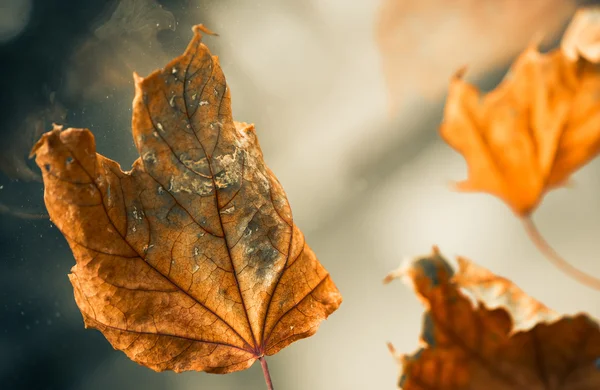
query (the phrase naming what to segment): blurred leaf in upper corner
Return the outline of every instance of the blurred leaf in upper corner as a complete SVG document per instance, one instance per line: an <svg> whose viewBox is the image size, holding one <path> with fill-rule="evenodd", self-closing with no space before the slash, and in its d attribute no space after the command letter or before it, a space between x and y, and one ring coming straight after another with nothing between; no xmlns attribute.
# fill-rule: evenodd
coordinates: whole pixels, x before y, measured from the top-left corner
<svg viewBox="0 0 600 390"><path fill-rule="evenodd" d="M412 260L388 276L387 282L399 276L412 285L427 309L424 315L420 349L412 355L398 355L397 359L402 366L399 387L405 390L531 390L535 389L600 390L600 330L597 322L585 314L562 317L527 295L511 282L464 259L459 259L459 267L456 272L436 249L433 254Z"/></svg>
<svg viewBox="0 0 600 390"><path fill-rule="evenodd" d="M176 30L176 21L174 15L164 8L155 0L121 0L108 21L96 29L92 38L84 42L74 54L71 60L71 66L66 75L66 93L73 98L96 99L102 99L117 89L131 86L131 74L135 71L141 74L147 74L164 62L168 61L171 57L166 53L158 39L158 33L165 30Z"/></svg>
<svg viewBox="0 0 600 390"><path fill-rule="evenodd" d="M437 97L445 91L448 79L461 66L468 65L472 75L477 77L494 67L502 66L537 37L542 36L550 42L575 10L575 0L382 0L376 27L376 38L380 49L386 86L388 90L389 108L392 113L398 110L404 96L419 91L433 98Z"/></svg>
<svg viewBox="0 0 600 390"><path fill-rule="evenodd" d="M565 56L573 60L577 60L580 56L590 62L596 63L600 63L600 7L581 8L576 13L562 39L561 47Z"/></svg>

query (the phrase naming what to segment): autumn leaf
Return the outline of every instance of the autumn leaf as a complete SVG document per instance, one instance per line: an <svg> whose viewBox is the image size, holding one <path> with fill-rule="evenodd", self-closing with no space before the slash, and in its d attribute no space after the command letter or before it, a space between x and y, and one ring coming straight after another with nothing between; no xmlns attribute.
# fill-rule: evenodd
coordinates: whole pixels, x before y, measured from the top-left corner
<svg viewBox="0 0 600 390"><path fill-rule="evenodd" d="M46 205L52 220L67 239L77 263L69 275L86 327L98 328L114 347L125 352L129 358L154 370L193 370L224 373L245 369L264 356L274 354L291 343L315 333L321 321L338 308L341 302L340 294L293 221L291 210L281 185L264 162L253 125L232 121L230 93L218 60L201 41L202 26L195 26L195 35L184 54L146 78L135 76L136 91L133 106L133 137L140 155L130 171L123 172L117 163L96 153L93 135L86 129L55 129L44 135L32 151L43 173Z"/></svg>
<svg viewBox="0 0 600 390"><path fill-rule="evenodd" d="M387 282L401 275L411 284L426 307L421 338L422 348L412 355L397 355L402 368L399 387L405 390L477 390L481 389L492 390L539 389L591 390L600 388L600 329L597 323L585 314L561 317L526 295L509 281L493 274L464 259L459 260L459 268L456 273L438 251L434 250L432 255L416 259L389 275Z"/></svg>
<svg viewBox="0 0 600 390"><path fill-rule="evenodd" d="M537 207L546 192L565 183L571 173L592 159L600 150L600 73L595 65L585 61L574 62L565 57L559 49L544 55L533 48L529 48L518 58L505 79L495 90L482 96L476 88L463 81L461 71L452 80L440 133L445 141L464 156L469 168L468 179L456 185L459 190L486 192L501 198L518 216L527 216Z"/></svg>
<svg viewBox="0 0 600 390"><path fill-rule="evenodd" d="M546 257L564 272L580 282L595 289L600 289L600 280L580 270L561 257L545 240L530 217L548 191L565 184L572 173L595 157L600 150L600 70L597 65L577 55L574 60L560 48L544 55L531 46L516 61L502 83L494 90L482 96L475 87L462 80L462 70L452 79L440 132L444 140L464 157L468 166L468 179L455 185L458 190L490 193L503 200L522 221L531 240ZM568 46L589 35L572 33ZM588 16L585 23L594 24L592 16Z"/></svg>

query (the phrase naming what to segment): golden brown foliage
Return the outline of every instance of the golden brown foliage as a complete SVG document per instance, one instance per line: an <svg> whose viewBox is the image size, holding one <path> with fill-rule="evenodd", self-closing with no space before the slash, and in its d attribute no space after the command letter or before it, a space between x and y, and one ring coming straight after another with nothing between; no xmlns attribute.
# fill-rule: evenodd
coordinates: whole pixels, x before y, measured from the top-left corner
<svg viewBox="0 0 600 390"><path fill-rule="evenodd" d="M484 389L493 390L542 389L591 390L600 388L600 370L597 366L600 356L600 330L597 323L585 315L559 317L539 303L526 295L509 281L499 277L463 259L456 274L439 252L435 249L432 255L416 259L390 275L388 281L400 275L406 278L426 307L421 338L423 346L416 354L397 357L403 369L398 385L405 390L441 390Z"/></svg>
<svg viewBox="0 0 600 390"><path fill-rule="evenodd" d="M440 134L450 145L464 156L469 168L469 175L467 180L456 185L459 190L487 192L501 198L518 216L527 216L535 209L547 191L565 183L571 173L592 159L600 150L600 75L597 66L584 60L574 61L567 58L558 50L543 55L533 48L529 48L516 61L507 77L495 90L482 96L476 88L462 80L462 72L456 75L451 84Z"/></svg>
<svg viewBox="0 0 600 390"><path fill-rule="evenodd" d="M218 61L201 42L201 26L196 26L194 37L184 54L144 79L136 76L136 93L133 105L133 137L141 158L136 160L131 171L123 172L117 163L96 153L94 138L87 129L55 129L44 135L34 148L37 163L43 171L46 204L51 218L67 239L77 262L69 276L86 326L99 329L116 349L123 350L132 360L156 370L200 370L223 373L245 369L263 355L272 355L294 341L314 334L322 321L340 305L341 297L327 272L320 264L293 220L291 210L282 187L264 162L253 125L233 121L229 90Z"/></svg>

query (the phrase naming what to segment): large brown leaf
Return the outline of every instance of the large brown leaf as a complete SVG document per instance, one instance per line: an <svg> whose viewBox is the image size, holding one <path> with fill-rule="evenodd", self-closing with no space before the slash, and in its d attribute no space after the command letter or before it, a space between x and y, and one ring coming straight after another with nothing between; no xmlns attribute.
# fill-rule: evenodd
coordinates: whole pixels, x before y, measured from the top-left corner
<svg viewBox="0 0 600 390"><path fill-rule="evenodd" d="M141 157L129 172L122 172L117 163L95 153L94 136L86 129L55 129L43 136L34 149L37 164L42 168L45 187L45 201L52 220L68 240L77 263L69 274L86 326L99 329L115 348L122 350L132 359L155 370L199 370L222 373L245 369L261 356L274 354L294 341L314 334L322 320L339 307L341 297L327 272L318 261L293 221L291 210L282 187L264 162L253 126L232 120L230 93L218 61L201 42L201 26L196 26L194 37L183 55L144 79L136 76L136 94L133 105L133 136Z"/></svg>
<svg viewBox="0 0 600 390"><path fill-rule="evenodd" d="M427 311L424 316L421 340L423 347L413 355L401 355L397 357L403 369L398 386L405 390L532 390L536 389L595 390L600 389L600 330L598 324L586 315L560 316L525 294L512 283L464 259L459 259L459 269L456 273L436 249L432 255L416 259L389 275L387 281L399 276L405 277L425 304Z"/></svg>

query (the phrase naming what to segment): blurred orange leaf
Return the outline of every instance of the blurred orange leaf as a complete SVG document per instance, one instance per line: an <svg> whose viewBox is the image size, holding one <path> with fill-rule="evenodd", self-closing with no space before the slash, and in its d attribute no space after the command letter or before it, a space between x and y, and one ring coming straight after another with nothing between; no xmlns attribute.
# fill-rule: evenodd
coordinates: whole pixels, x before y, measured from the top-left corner
<svg viewBox="0 0 600 390"><path fill-rule="evenodd" d="M232 121L230 93L218 61L201 42L202 26L196 26L194 37L184 54L144 79L136 76L136 93L133 105L133 137L141 157L135 161L131 171L123 172L117 163L96 153L94 137L88 129L55 129L42 137L33 150L43 174L46 205L52 220L66 237L77 262L69 275L86 327L98 328L115 348L124 351L132 360L156 370L202 370L219 374L245 369L261 356L274 354L294 341L314 334L322 321L342 303L340 294L293 221L291 210L281 185L264 162L253 125Z"/></svg>
<svg viewBox="0 0 600 390"><path fill-rule="evenodd" d="M476 88L462 80L462 72L457 73L451 83L440 133L445 141L464 156L469 168L468 179L456 185L459 190L487 192L501 198L518 216L527 216L537 207L543 196L548 190L564 184L571 173L592 159L600 150L600 73L596 65L585 61L570 61L559 49L544 55L533 48L529 48L518 58L503 82L493 91L482 96Z"/></svg>
<svg viewBox="0 0 600 390"><path fill-rule="evenodd" d="M600 329L597 323L586 315L560 317L544 306L526 295L509 281L499 277L463 259L459 260L460 267L456 273L436 249L432 255L415 259L390 275L387 280L402 276L411 284L426 307L421 338L422 347L414 355L397 355L402 368L399 387L405 390L441 390L484 389L495 390L536 389L595 390L600 388Z"/></svg>

